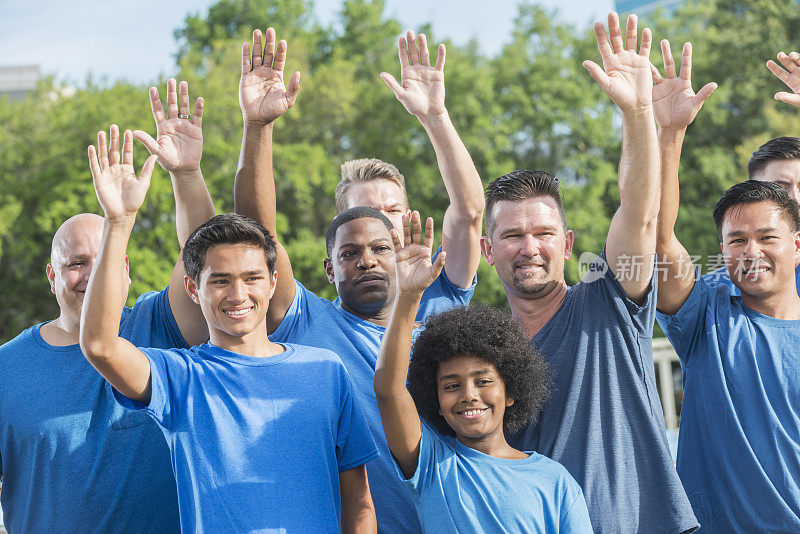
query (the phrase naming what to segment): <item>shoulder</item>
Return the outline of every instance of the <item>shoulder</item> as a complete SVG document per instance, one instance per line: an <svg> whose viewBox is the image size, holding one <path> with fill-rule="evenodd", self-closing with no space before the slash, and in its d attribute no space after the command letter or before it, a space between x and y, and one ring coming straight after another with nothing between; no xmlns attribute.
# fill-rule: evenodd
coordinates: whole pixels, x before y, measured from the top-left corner
<svg viewBox="0 0 800 534"><path fill-rule="evenodd" d="M40 347L44 348L43 342L38 334L38 330L41 324L37 324L26 329L10 340L0 346L0 358L2 358L16 354L20 354L21 350L29 351L33 347Z"/></svg>

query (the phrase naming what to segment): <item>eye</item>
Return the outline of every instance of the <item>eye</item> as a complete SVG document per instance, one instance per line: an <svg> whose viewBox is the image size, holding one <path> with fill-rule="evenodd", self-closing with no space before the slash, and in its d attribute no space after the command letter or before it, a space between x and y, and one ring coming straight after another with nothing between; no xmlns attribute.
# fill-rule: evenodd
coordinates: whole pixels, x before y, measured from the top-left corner
<svg viewBox="0 0 800 534"><path fill-rule="evenodd" d="M86 264L86 262L82 261L75 261L68 264L68 267L75 267L82 266Z"/></svg>
<svg viewBox="0 0 800 534"><path fill-rule="evenodd" d="M210 284L215 285L223 285L227 284L227 280L221 279L217 279L210 281Z"/></svg>
<svg viewBox="0 0 800 534"><path fill-rule="evenodd" d="M459 385L458 383L449 383L451 384L447 384L442 388L446 391L452 391L458 389Z"/></svg>
<svg viewBox="0 0 800 534"><path fill-rule="evenodd" d="M391 248L387 246L378 246L373 249L377 252L383 253L391 251Z"/></svg>
<svg viewBox="0 0 800 534"><path fill-rule="evenodd" d="M355 253L355 251L351 250L347 250L340 253L340 258L345 258L352 257Z"/></svg>
<svg viewBox="0 0 800 534"><path fill-rule="evenodd" d="M263 277L261 276L251 276L246 279L247 282L256 282L263 279Z"/></svg>
<svg viewBox="0 0 800 534"><path fill-rule="evenodd" d="M777 239L778 237L779 236L769 235L765 235L767 236L763 236L762 239L763 240Z"/></svg>
<svg viewBox="0 0 800 534"><path fill-rule="evenodd" d="M490 379L486 378L484 379L480 379L475 383L479 386L487 386L493 383L494 382Z"/></svg>

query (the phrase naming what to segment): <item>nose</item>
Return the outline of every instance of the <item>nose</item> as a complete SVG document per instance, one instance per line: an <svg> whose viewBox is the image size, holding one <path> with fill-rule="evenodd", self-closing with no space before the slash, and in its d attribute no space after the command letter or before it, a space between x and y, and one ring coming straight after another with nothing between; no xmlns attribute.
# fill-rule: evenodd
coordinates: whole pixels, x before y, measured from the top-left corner
<svg viewBox="0 0 800 534"><path fill-rule="evenodd" d="M374 268L377 264L377 260L374 254L370 250L365 250L358 259L357 266L359 269L368 270Z"/></svg>
<svg viewBox="0 0 800 534"><path fill-rule="evenodd" d="M461 397L459 400L462 402L469 402L474 401L479 399L477 387L471 382L469 380L461 389Z"/></svg>
<svg viewBox="0 0 800 534"><path fill-rule="evenodd" d="M529 234L525 234L522 241L520 253L528 257L532 257L538 254L538 243L535 237Z"/></svg>
<svg viewBox="0 0 800 534"><path fill-rule="evenodd" d="M759 258L763 255L761 249L758 239L749 239L744 252L744 253L747 258Z"/></svg>
<svg viewBox="0 0 800 534"><path fill-rule="evenodd" d="M227 297L229 301L234 302L241 302L245 300L246 296L245 283L241 280L235 280L230 284L229 288L229 292Z"/></svg>

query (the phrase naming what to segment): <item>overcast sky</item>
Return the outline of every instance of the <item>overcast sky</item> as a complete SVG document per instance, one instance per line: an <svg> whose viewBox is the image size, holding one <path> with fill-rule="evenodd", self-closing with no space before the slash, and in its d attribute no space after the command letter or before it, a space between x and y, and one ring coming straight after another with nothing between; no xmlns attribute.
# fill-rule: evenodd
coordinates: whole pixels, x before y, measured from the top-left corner
<svg viewBox="0 0 800 534"><path fill-rule="evenodd" d="M125 78L136 83L151 81L163 73L172 73L175 69L174 55L177 47L172 32L180 25L187 14L205 13L214 0L141 0L131 1L109 0L80 0L74 1L52 0L0 0L0 66L23 65L39 65L44 73L54 74L59 80L81 83L89 72L98 77L105 76L111 79ZM478 37L485 52L495 53L507 40L519 0L437 0L386 0L386 14L396 17L412 29L425 22L431 21L438 34L462 43L473 37ZM550 8L559 8L561 19L584 26L597 19L602 20L613 7L613 0L540 0L540 4ZM316 0L316 10L322 23L335 22L342 0Z"/></svg>

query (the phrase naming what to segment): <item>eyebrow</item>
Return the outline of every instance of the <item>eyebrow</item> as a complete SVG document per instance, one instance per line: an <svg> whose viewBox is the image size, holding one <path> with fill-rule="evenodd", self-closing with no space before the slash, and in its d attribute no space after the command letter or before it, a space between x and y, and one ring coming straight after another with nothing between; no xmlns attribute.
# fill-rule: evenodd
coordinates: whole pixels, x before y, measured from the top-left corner
<svg viewBox="0 0 800 534"><path fill-rule="evenodd" d="M490 373L490 369L486 368L476 371L472 372L469 376L473 377L485 375ZM440 382L445 380L452 379L456 379L461 377L462 375L455 373L447 375L440 377Z"/></svg>
<svg viewBox="0 0 800 534"><path fill-rule="evenodd" d="M208 278L234 277L233 273L225 272L213 272L209 274ZM239 276L246 277L265 273L263 269L259 269L257 270L249 271L241 273Z"/></svg>
<svg viewBox="0 0 800 534"><path fill-rule="evenodd" d="M347 247L358 248L365 246L360 243L356 243L350 242L352 243L343 243L336 248L340 249L347 248ZM380 243L390 243L390 240L386 238L378 238L373 240L366 244L366 246L371 246Z"/></svg>
<svg viewBox="0 0 800 534"><path fill-rule="evenodd" d="M764 227L756 230L756 233L773 233L778 231L778 229L773 227ZM743 236L747 234L743 231L733 231L726 234L726 237L734 237Z"/></svg>

